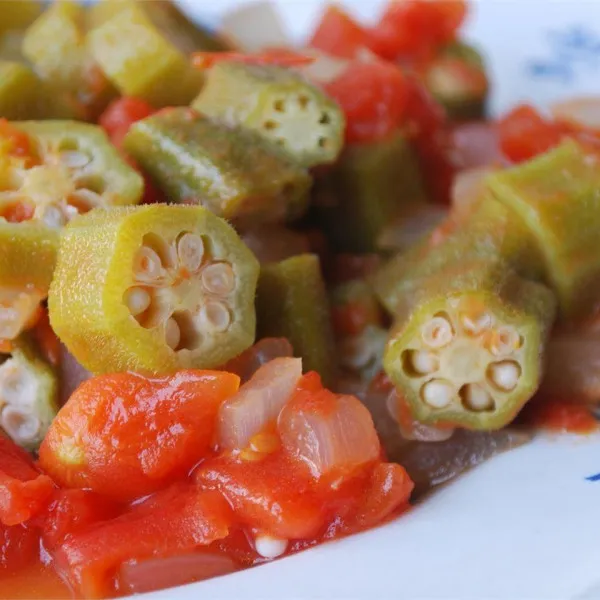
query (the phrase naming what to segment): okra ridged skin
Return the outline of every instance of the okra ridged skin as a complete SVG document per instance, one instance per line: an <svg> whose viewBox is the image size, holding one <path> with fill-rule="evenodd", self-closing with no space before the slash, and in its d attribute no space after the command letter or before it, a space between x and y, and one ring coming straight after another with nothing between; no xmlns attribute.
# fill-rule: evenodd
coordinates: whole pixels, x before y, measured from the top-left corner
<svg viewBox="0 0 600 600"><path fill-rule="evenodd" d="M331 383L335 378L337 367L335 363L335 345L330 316L329 301L322 276L319 258L311 254L303 254L280 262L263 266L261 270L256 301L258 325L258 337L286 337L293 346L295 356L302 357L305 371L315 370L319 372L324 381Z"/></svg>
<svg viewBox="0 0 600 600"><path fill-rule="evenodd" d="M512 271L504 261L481 257L462 260L456 267L419 280L410 303L404 307L407 312L398 315L384 353L384 369L409 402L415 418L427 424L446 423L469 429L498 429L508 424L538 389L542 377L544 348L555 317L556 301L552 292L542 284L526 280Z"/></svg>
<svg viewBox="0 0 600 600"><path fill-rule="evenodd" d="M378 240L384 228L416 207L426 202L420 170L412 149L403 132L399 131L389 138L375 143L347 145L338 162L320 183L318 206L319 217L335 249L342 252L370 253L379 250Z"/></svg>
<svg viewBox="0 0 600 600"><path fill-rule="evenodd" d="M43 159L45 154L67 150L75 150L84 154L90 159L89 169L84 178L90 189L100 195L105 205L122 205L137 204L141 199L144 187L143 180L139 173L125 162L114 145L109 140L105 132L98 126L80 122L56 120L47 120L43 121L20 121L12 124L29 135L34 149Z"/></svg>
<svg viewBox="0 0 600 600"><path fill-rule="evenodd" d="M70 351L84 367L95 373L116 372L130 370L154 374L169 373L185 368L214 368L239 354L254 342L256 321L254 301L259 269L257 260L227 223L202 207L188 206L149 205L141 207L121 207L108 210L96 209L72 220L64 230L56 269L49 296L49 310L52 327Z"/></svg>
<svg viewBox="0 0 600 600"><path fill-rule="evenodd" d="M321 91L292 70L274 66L262 66L223 61L215 65L207 72L205 86L192 104L193 108L205 115L222 120L229 124L253 129L269 142L290 156L292 160L305 167L333 163L338 157L344 144L345 118L339 106Z"/></svg>
<svg viewBox="0 0 600 600"><path fill-rule="evenodd" d="M91 54L106 76L122 95L142 98L156 108L188 104L198 93L202 84L203 76L176 47L165 38L148 17L143 8L135 3L127 3L127 8L118 12L98 26L91 29L87 38Z"/></svg>
<svg viewBox="0 0 600 600"><path fill-rule="evenodd" d="M40 116L40 111L38 89L40 82L34 73L24 64L17 62L0 60L0 117L12 120L34 118Z"/></svg>
<svg viewBox="0 0 600 600"><path fill-rule="evenodd" d="M0 427L19 445L29 450L37 450L58 410L58 381L56 373L41 357L35 344L27 335L23 335L13 343L13 349L9 357L0 364Z"/></svg>
<svg viewBox="0 0 600 600"><path fill-rule="evenodd" d="M488 179L488 186L497 199L515 212L522 221L536 244L543 259L548 284L553 288L558 298L561 318L568 320L584 316L592 310L598 299L598 288L600 284L600 254L598 250L598 240L600 236L600 156L588 153L575 141L566 141L556 148L528 162L494 174Z"/></svg>
<svg viewBox="0 0 600 600"><path fill-rule="evenodd" d="M27 289L34 289L45 296L50 286L56 262L60 240L58 232L40 223L29 221L18 223L10 223L0 218L0 286Z"/></svg>
<svg viewBox="0 0 600 600"><path fill-rule="evenodd" d="M255 132L217 122L199 115L189 108L176 108L134 123L125 139L125 148L165 192L170 201L201 204L219 216L229 219L253 222L275 222L294 219L303 214L307 206L309 190L312 182L309 172L271 149Z"/></svg>

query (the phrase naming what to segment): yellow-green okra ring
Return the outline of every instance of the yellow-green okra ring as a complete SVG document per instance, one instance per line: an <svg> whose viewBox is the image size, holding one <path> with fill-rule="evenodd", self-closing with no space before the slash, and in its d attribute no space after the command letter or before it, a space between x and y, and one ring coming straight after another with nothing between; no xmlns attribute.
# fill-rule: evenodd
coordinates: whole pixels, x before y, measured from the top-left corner
<svg viewBox="0 0 600 600"><path fill-rule="evenodd" d="M98 209L75 219L64 229L56 270L49 297L50 320L54 329L70 351L84 367L95 373L131 370L152 373L169 373L184 368L214 368L239 354L254 342L256 321L254 303L259 267L257 260L229 224L201 206L185 206L149 205L141 207Z"/></svg>

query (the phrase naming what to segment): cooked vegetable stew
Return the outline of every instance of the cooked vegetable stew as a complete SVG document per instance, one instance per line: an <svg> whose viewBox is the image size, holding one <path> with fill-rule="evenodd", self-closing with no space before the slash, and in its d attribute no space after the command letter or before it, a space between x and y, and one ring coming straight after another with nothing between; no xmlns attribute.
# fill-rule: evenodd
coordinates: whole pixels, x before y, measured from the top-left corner
<svg viewBox="0 0 600 600"><path fill-rule="evenodd" d="M525 444L542 428L588 433L597 427L592 411L600 402L598 306L600 299L600 99L586 98L555 105L548 116L524 104L495 122L485 118L489 86L483 55L460 37L468 7L463 0L391 1L376 26L363 26L337 6L328 6L306 48L270 47L251 52L192 23L169 1L101 0L94 4L0 0L0 598L107 598L151 591L225 575L387 522L428 491L499 453Z"/></svg>

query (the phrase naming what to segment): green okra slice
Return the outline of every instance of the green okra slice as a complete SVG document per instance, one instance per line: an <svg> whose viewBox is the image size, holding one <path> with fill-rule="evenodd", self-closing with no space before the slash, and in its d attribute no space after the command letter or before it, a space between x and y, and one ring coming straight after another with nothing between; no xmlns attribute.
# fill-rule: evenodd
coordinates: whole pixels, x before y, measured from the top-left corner
<svg viewBox="0 0 600 600"><path fill-rule="evenodd" d="M489 430L502 428L509 423L538 389L542 377L543 357L547 338L555 316L555 299L553 293L543 285L520 277L501 259L471 256L457 259L453 266L419 280L412 292L412 300L398 316L384 352L384 369L408 402L415 418L427 424L446 423L469 429Z"/></svg>
<svg viewBox="0 0 600 600"><path fill-rule="evenodd" d="M40 356L33 342L23 335L15 342L10 355L0 355L0 426L15 443L29 450L36 450L43 439L50 424L58 411L57 395L58 389L57 377L54 371Z"/></svg>
<svg viewBox="0 0 600 600"><path fill-rule="evenodd" d="M413 301L414 292L419 286L419 282L441 272L446 273L451 278L454 272L462 272L462 262L470 260L501 260L525 278L536 280L544 280L543 261L536 244L517 215L499 202L490 194L484 194L468 216L455 218L451 216L426 239L416 244L406 252L400 253L378 269L371 279L371 283L380 302L392 316L406 311Z"/></svg>
<svg viewBox="0 0 600 600"><path fill-rule="evenodd" d="M335 344L331 324L328 298L321 272L319 257L311 254L303 254L280 262L263 266L261 270L256 301L258 325L258 337L286 337L294 348L295 356L302 357L305 370L314 370L320 373L325 382L331 382L335 377L336 372L335 355Z"/></svg>
<svg viewBox="0 0 600 600"><path fill-rule="evenodd" d="M438 57L431 62L426 71L424 77L425 84L434 97L443 105L450 119L455 121L478 120L485 118L486 114L486 105L489 89L489 84L483 57L477 49L463 42L456 41L443 48Z"/></svg>
<svg viewBox="0 0 600 600"><path fill-rule="evenodd" d="M38 0L0 0L0 34L10 30L17 30L22 29L28 26L36 19L37 19L44 9L44 3Z"/></svg>
<svg viewBox="0 0 600 600"><path fill-rule="evenodd" d="M19 62L0 60L0 116L9 120L35 118L39 115L41 106L39 92L40 81L34 73L25 65Z"/></svg>
<svg viewBox="0 0 600 600"><path fill-rule="evenodd" d="M187 368L215 368L236 356L254 343L256 322L254 301L259 268L258 262L230 225L203 207L157 205L97 209L74 219L63 231L57 265L49 295L49 311L52 327L76 359L88 370L97 373L133 370L148 373L168 373Z"/></svg>
<svg viewBox="0 0 600 600"><path fill-rule="evenodd" d="M557 295L561 316L568 319L582 316L593 308L597 301L600 282L600 255L597 250L600 227L600 161L597 155L589 154L574 141L567 141L547 153L528 162L494 174L488 180L488 185L495 197L519 216L536 244L543 259L548 283Z"/></svg>
<svg viewBox="0 0 600 600"><path fill-rule="evenodd" d="M307 167L334 162L343 148L345 121L342 112L337 104L293 70L272 66L250 65L224 61L218 63L207 72L205 86L192 104L193 108L205 115L223 120L229 124L246 127L255 130L264 138L278 147L300 164Z"/></svg>
<svg viewBox="0 0 600 600"><path fill-rule="evenodd" d="M61 227L74 216L98 206L113 206L139 203L143 190L143 178L125 162L99 126L69 121L13 121L12 125L29 135L32 160L24 161L9 158L0 163L0 204L14 202L22 203L31 207L34 218L53 228Z"/></svg>
<svg viewBox="0 0 600 600"><path fill-rule="evenodd" d="M399 130L394 136L377 143L347 145L338 162L320 183L317 192L317 202L320 219L334 248L339 251L365 253L376 251L379 247L380 238L386 227L426 202L420 171L416 158L404 134Z"/></svg>
<svg viewBox="0 0 600 600"><path fill-rule="evenodd" d="M202 204L219 216L229 219L257 221L278 221L297 218L306 208L311 180L307 170L295 164L268 147L256 133L210 120L188 108L175 108L166 110L134 124L125 139L125 148L165 192L171 201Z"/></svg>
<svg viewBox="0 0 600 600"><path fill-rule="evenodd" d="M142 7L134 3L128 3L127 7L90 30L87 40L92 55L106 76L122 95L142 98L156 108L188 104L197 94L202 83L202 75L178 49L164 37L151 21Z"/></svg>
<svg viewBox="0 0 600 600"><path fill-rule="evenodd" d="M110 100L116 96L116 91L101 71L89 50L86 39L85 8L76 2L69 0L62 0L54 3L28 28L23 39L22 52L34 67L36 71L47 83L51 94L64 96L81 119L93 120L102 112Z"/></svg>

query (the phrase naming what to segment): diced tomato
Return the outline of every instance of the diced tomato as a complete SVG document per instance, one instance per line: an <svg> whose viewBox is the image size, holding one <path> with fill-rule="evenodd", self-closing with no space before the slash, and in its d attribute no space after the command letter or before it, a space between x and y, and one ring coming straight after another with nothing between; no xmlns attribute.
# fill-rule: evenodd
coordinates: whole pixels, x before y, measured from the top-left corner
<svg viewBox="0 0 600 600"><path fill-rule="evenodd" d="M328 279L335 283L342 283L358 279L363 279L375 271L381 265L381 256L374 254L363 254L359 255L349 254L337 254L332 258L330 272L328 272Z"/></svg>
<svg viewBox="0 0 600 600"><path fill-rule="evenodd" d="M363 332L366 327L371 321L371 312L365 304L359 301L355 301L342 305L332 307L331 314L334 331L339 336L351 336L358 335Z"/></svg>
<svg viewBox="0 0 600 600"><path fill-rule="evenodd" d="M120 147L123 139L133 123L150 116L155 112L155 109L142 99L131 97L121 97L110 104L99 118L99 124L106 132L113 144Z"/></svg>
<svg viewBox="0 0 600 600"><path fill-rule="evenodd" d="M339 6L331 4L327 6L322 18L309 43L310 46L337 57L353 59L361 48L368 48L370 44L370 37L368 32Z"/></svg>
<svg viewBox="0 0 600 600"><path fill-rule="evenodd" d="M51 479L37 470L30 456L13 442L4 436L0 434L0 522L7 526L18 525L28 520L43 510L49 501L54 489L54 485Z"/></svg>
<svg viewBox="0 0 600 600"><path fill-rule="evenodd" d="M382 523L395 512L399 509L407 507L414 484L403 467L399 464L387 463L382 463L375 466L355 511L344 518L343 530L347 533L358 531L363 531Z"/></svg>
<svg viewBox="0 0 600 600"><path fill-rule="evenodd" d="M156 556L165 557L180 555L228 536L233 516L225 499L216 492L198 490L194 485L178 484L136 505L119 517L90 527L78 534L70 535L54 554L56 568L70 582L80 595L87 598L98 598L111 597L115 594L117 570L128 561L139 561Z"/></svg>
<svg viewBox="0 0 600 600"><path fill-rule="evenodd" d="M37 342L40 350L44 357L52 366L56 367L59 365L61 356L60 341L50 325L47 309L42 308L32 331L33 335Z"/></svg>
<svg viewBox="0 0 600 600"><path fill-rule="evenodd" d="M6 575L6 572L14 572L24 568L33 563L39 557L39 534L36 528L21 524L20 525L8 526L0 525L0 575Z"/></svg>
<svg viewBox="0 0 600 600"><path fill-rule="evenodd" d="M206 488L220 491L232 507L238 520L245 525L284 539L301 539L318 535L326 521L326 509L320 496L316 494L313 483L306 470L280 452L259 461L246 461L241 459L224 457L209 461L195 472L195 478L199 485Z"/></svg>
<svg viewBox="0 0 600 600"><path fill-rule="evenodd" d="M600 424L593 414L588 406L573 403L559 400L554 400L540 399L526 408L526 420L536 426L547 430L581 434L588 434L598 430Z"/></svg>
<svg viewBox="0 0 600 600"><path fill-rule="evenodd" d="M29 137L26 133L15 127L5 118L0 118L0 137L8 143L7 151L12 155L24 158L29 158L31 155L31 142Z"/></svg>
<svg viewBox="0 0 600 600"><path fill-rule="evenodd" d="M388 137L398 128L406 113L408 98L408 90L405 76L396 65L377 60L367 62L355 61L338 77L323 86L326 92L339 103L346 116L346 140L350 143L374 142Z"/></svg>
<svg viewBox="0 0 600 600"><path fill-rule="evenodd" d="M27 202L16 202L1 208L0 211L0 217L4 218L7 221L13 223L18 223L29 220L34 216L34 209L33 205Z"/></svg>
<svg viewBox="0 0 600 600"><path fill-rule="evenodd" d="M149 378L131 372L100 376L83 383L72 395L53 422L40 448L40 463L62 486L88 488L119 500L131 500L158 490L186 475L191 467L207 455L210 450L218 410L222 402L239 390L239 376L230 373L213 371L182 371L172 376Z"/></svg>
<svg viewBox="0 0 600 600"><path fill-rule="evenodd" d="M456 38L458 30L467 15L467 5L465 0L395 0L389 4L378 24L371 32L371 49L380 56L389 60L408 59L412 61L428 60L440 47Z"/></svg>
<svg viewBox="0 0 600 600"><path fill-rule="evenodd" d="M13 350L13 344L12 340L0 339L0 354L10 354Z"/></svg>
<svg viewBox="0 0 600 600"><path fill-rule="evenodd" d="M197 52L192 55L192 62L195 67L201 69L208 69L220 62L237 62L255 65L271 65L285 67L297 67L309 65L315 61L314 57L308 56L287 48L270 48L255 54L247 54L236 52Z"/></svg>
<svg viewBox="0 0 600 600"><path fill-rule="evenodd" d="M42 539L44 546L47 550L52 551L64 542L67 535L78 533L93 524L113 518L118 515L119 507L114 501L89 490L69 489L56 490L45 512L40 515L42 534Z"/></svg>

